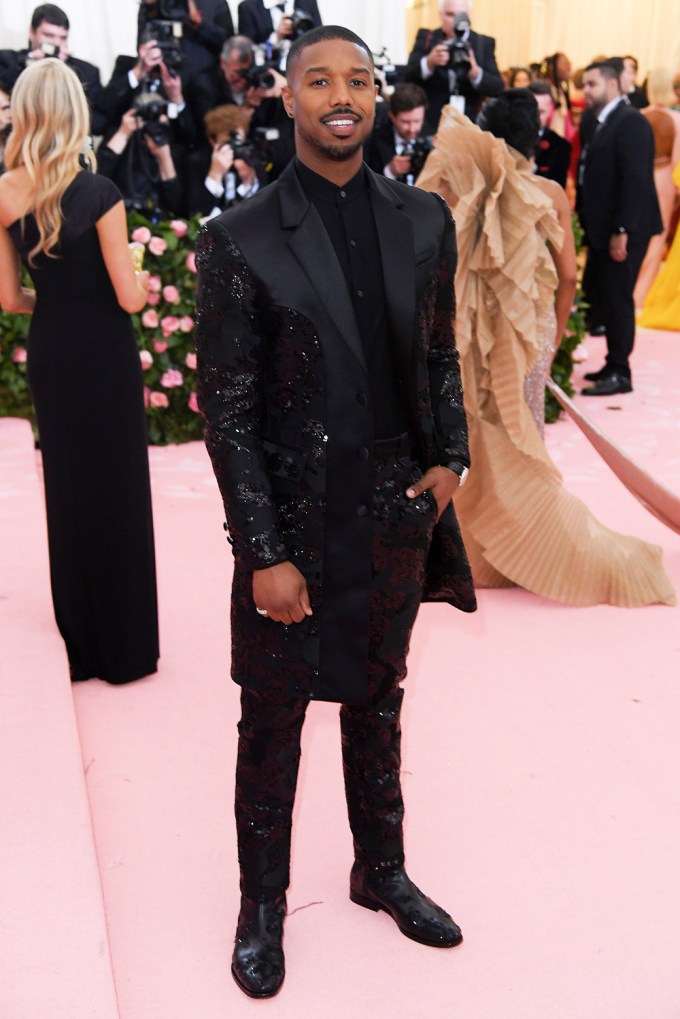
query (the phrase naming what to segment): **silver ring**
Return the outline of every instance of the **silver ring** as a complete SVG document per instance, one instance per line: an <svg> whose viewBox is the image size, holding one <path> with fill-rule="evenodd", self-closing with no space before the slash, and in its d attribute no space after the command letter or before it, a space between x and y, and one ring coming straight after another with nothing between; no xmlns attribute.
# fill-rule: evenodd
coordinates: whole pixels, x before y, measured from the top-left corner
<svg viewBox="0 0 680 1019"><path fill-rule="evenodd" d="M264 617L268 617L269 614L267 610L256 607L256 612L260 615Z"/></svg>

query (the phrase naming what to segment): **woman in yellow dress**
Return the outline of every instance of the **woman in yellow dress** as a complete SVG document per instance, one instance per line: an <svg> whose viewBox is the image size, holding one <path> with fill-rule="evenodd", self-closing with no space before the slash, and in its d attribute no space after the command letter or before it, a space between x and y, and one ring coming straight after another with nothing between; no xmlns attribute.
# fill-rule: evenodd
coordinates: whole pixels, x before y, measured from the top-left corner
<svg viewBox="0 0 680 1019"><path fill-rule="evenodd" d="M643 327L653 329L680 331L680 230L678 228L669 253L646 296L641 314L638 317L638 324ZM680 189L680 162L674 167L673 180L676 188Z"/></svg>
<svg viewBox="0 0 680 1019"><path fill-rule="evenodd" d="M675 602L674 590L664 571L659 547L612 531L600 524L582 502L565 491L560 473L548 455L542 436L538 398L542 394L556 340L555 295L564 234L557 211L560 201L533 175L531 157L538 138L538 110L530 92L515 88L488 102L484 109L487 125L509 141L482 130L448 106L442 114L435 149L430 155L417 185L441 194L455 210L460 264L456 275L457 333L469 430L472 467L466 483L455 495L456 508L477 585L487 587L519 586L556 601L577 606L604 603L625 606ZM558 306L558 318L564 320L564 310Z"/></svg>

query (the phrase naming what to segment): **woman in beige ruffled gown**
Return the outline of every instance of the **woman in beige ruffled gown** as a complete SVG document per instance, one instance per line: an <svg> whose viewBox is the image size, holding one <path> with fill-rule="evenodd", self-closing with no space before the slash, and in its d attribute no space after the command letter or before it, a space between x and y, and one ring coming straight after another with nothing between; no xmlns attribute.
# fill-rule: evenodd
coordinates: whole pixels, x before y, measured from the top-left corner
<svg viewBox="0 0 680 1019"><path fill-rule="evenodd" d="M440 122L436 144L417 183L419 187L442 194L454 209L460 258L456 277L457 333L469 429L472 467L466 484L455 493L456 508L477 585L484 587L520 586L555 601L577 605L607 603L624 606L675 602L674 590L664 571L659 548L638 539L613 532L598 522L583 503L564 490L562 477L548 455L542 436L543 390L558 335L562 334L565 319L564 299L557 307L558 326L555 322L555 295L560 267L562 299L568 291L568 267L560 257L566 239L557 211L561 201L532 172L531 161L447 106ZM520 89L503 93L484 107L488 124L513 141L516 128L525 152L534 152L526 140L526 118L516 103L530 111L526 98L531 94ZM538 137L537 109L534 134Z"/></svg>

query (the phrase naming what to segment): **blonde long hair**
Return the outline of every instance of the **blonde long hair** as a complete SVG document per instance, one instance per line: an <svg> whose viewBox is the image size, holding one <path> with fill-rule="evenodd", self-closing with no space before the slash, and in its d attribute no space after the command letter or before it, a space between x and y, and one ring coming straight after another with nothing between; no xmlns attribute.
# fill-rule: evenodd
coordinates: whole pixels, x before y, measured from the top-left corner
<svg viewBox="0 0 680 1019"><path fill-rule="evenodd" d="M13 129L6 146L5 157L6 170L24 166L33 185L31 206L39 232L39 241L29 254L30 262L41 252L55 258L54 249L58 244L63 221L61 201L64 192L81 169L80 156L85 155L93 167L94 159L89 146L90 118L86 97L77 75L60 60L47 57L29 65L20 75L12 91L11 102Z"/></svg>

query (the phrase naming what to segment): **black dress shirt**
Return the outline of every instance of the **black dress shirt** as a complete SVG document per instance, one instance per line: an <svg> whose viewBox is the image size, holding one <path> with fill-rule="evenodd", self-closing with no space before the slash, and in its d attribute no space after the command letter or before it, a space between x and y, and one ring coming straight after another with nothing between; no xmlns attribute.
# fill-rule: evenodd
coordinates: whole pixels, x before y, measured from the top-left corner
<svg viewBox="0 0 680 1019"><path fill-rule="evenodd" d="M406 418L396 395L379 239L371 205L366 171L364 167L346 184L341 188L311 170L296 159L296 171L303 189L321 217L339 261L347 284L365 353L369 374L374 413L376 439L392 438L407 431Z"/></svg>

